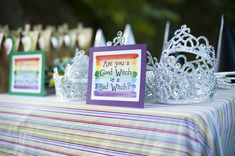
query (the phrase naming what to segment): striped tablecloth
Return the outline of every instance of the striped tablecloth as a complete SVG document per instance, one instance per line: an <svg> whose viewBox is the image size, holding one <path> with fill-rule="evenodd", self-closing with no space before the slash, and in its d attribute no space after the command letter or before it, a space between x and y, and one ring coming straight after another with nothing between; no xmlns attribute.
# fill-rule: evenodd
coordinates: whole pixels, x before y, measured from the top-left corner
<svg viewBox="0 0 235 156"><path fill-rule="evenodd" d="M87 105L83 102L60 102L54 97L47 97L41 98L0 95L0 155L75 155L90 156L97 155L120 156L142 156L146 155L159 156L172 156L176 155L185 156L191 155L198 156L235 156L235 88L228 90L219 90L216 94L214 98L202 103L186 105L172 105L146 104L144 109L123 108L103 106Z"/></svg>

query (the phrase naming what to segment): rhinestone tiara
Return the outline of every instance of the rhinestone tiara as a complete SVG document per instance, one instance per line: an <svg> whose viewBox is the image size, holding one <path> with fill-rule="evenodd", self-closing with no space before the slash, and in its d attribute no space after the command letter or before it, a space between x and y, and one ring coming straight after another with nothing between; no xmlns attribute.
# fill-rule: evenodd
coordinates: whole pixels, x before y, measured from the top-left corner
<svg viewBox="0 0 235 156"><path fill-rule="evenodd" d="M148 53L148 66L146 88L146 96L151 99L161 103L177 104L180 103L196 103L204 100L213 95L215 91L216 87L216 79L214 74L215 64L215 52L213 47L209 43L207 39L203 35L197 38L190 34L190 29L184 24L181 28L174 33L174 37L168 42L164 46L161 57L159 62Z"/></svg>
<svg viewBox="0 0 235 156"><path fill-rule="evenodd" d="M69 64L66 65L64 76L60 76L56 67L54 71L53 77L55 81L55 85L56 93L57 97L64 100L85 100L86 95L87 91L88 70L89 63L89 59L88 57L83 50L79 51L77 50L74 59L73 57L73 62L71 65Z"/></svg>

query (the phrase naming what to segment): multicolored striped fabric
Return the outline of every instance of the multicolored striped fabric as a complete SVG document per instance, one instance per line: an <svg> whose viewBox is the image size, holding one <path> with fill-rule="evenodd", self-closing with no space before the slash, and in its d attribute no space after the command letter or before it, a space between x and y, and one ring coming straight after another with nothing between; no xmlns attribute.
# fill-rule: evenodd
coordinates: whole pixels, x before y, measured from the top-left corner
<svg viewBox="0 0 235 156"><path fill-rule="evenodd" d="M21 97L4 95L0 95L0 155L72 155L91 156L95 155L118 156L175 156L186 156L190 155L197 156L235 156L235 88L229 90L221 90L217 92L214 98L200 104L180 105L146 104L144 109L124 108L103 106L87 105L83 102L61 102L53 97L36 98L30 97Z"/></svg>

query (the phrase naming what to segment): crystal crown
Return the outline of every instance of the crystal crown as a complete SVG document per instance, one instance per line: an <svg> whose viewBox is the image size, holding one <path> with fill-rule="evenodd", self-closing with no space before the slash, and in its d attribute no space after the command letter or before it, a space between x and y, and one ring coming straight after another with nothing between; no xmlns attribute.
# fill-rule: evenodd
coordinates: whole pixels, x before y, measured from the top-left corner
<svg viewBox="0 0 235 156"><path fill-rule="evenodd" d="M147 96L151 96L153 100L163 103L169 103L173 104L184 103L194 103L202 101L213 95L215 91L216 85L216 81L214 73L215 65L215 53L214 48L210 45L208 41L205 37L201 36L197 38L190 34L190 29L185 24L181 28L174 33L174 37L168 42L164 46L161 57L159 62L148 53L148 66L150 70L147 73L147 86L146 84L147 93L146 91Z"/></svg>
<svg viewBox="0 0 235 156"><path fill-rule="evenodd" d="M73 62L71 65L69 64L66 65L64 76L59 76L57 67L54 69L54 73L53 76L55 81L55 85L56 93L57 97L66 100L85 100L86 95L87 91L88 70L89 60L89 59L87 55L86 56L84 51L77 51L74 58L73 57Z"/></svg>

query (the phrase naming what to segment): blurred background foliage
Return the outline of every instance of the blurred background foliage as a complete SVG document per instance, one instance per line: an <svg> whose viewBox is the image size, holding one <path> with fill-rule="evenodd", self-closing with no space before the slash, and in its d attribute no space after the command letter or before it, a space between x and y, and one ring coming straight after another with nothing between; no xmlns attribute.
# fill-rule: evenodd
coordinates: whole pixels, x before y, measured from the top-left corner
<svg viewBox="0 0 235 156"><path fill-rule="evenodd" d="M223 12L233 31L235 30L235 0L56 0L52 1L46 0L1 0L0 7L0 24L5 25L5 24L9 25L11 29L15 29L19 27L23 27L25 23L49 25L60 25L67 22L72 27L76 27L77 23L81 22L86 26L92 27L94 30L101 28L104 32L106 40L111 40L116 34L118 30L124 30L125 24L130 23L132 27L137 43L148 43L148 49L155 55L159 56L161 51L165 25L167 20L171 21L174 29L178 29L180 25L185 24L192 28L192 33L196 35L204 35L209 38L212 45L216 46L216 42L220 23L220 17Z"/></svg>

